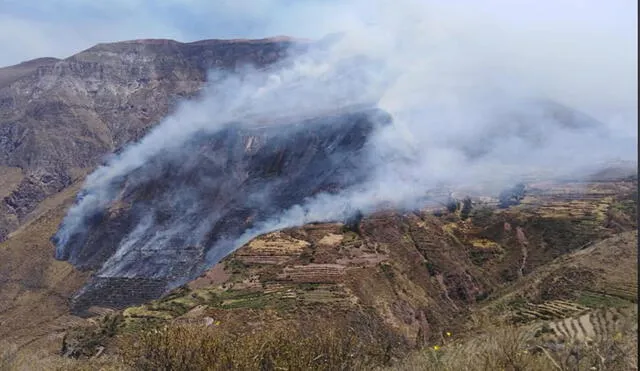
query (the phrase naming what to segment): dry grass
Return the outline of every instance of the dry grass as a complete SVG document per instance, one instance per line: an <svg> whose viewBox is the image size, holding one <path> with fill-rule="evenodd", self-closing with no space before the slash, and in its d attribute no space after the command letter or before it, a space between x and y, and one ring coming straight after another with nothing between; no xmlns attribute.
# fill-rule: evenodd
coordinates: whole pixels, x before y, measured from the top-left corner
<svg viewBox="0 0 640 371"><path fill-rule="evenodd" d="M514 327L505 327L494 330L482 339L473 338L466 342L433 347L416 353L394 366L385 370L404 371L451 371L466 370L470 371L517 370L545 371L552 370L566 371L575 370L637 370L637 332L633 330L590 344L575 342L567 343L555 349L538 345L534 346L524 340L519 330Z"/></svg>
<svg viewBox="0 0 640 371"><path fill-rule="evenodd" d="M636 327L589 345L575 342L556 348L533 345L525 340L519 328L509 326L494 328L484 335L470 338L463 342L453 342L421 350L391 366L385 366L391 359L389 347L380 342L367 341L347 327L313 325L306 329L301 327L291 328L282 322L259 331L238 335L216 326L176 325L125 335L118 340L119 355L110 354L97 358L78 360L36 353L27 356L18 354L15 347L0 343L0 371L25 370L241 370L393 370L397 371L500 370L560 370L637 370L637 317Z"/></svg>
<svg viewBox="0 0 640 371"><path fill-rule="evenodd" d="M87 272L80 272L68 263L54 260L54 247L49 238L54 234L68 207L73 201L73 194L70 189L52 196L44 202L51 202L52 208L23 225L11 234L10 238L0 244L0 309L0 339L20 344L27 344L36 348L45 346L49 343L58 342L51 335L75 320L69 316L67 299L80 288L88 276Z"/></svg>
<svg viewBox="0 0 640 371"><path fill-rule="evenodd" d="M12 191L16 189L24 177L21 169L16 167L12 167L0 166L0 174L3 174L0 178L0 197L5 197L9 195Z"/></svg>
<svg viewBox="0 0 640 371"><path fill-rule="evenodd" d="M125 364L137 370L317 370L338 370L371 369L373 366L383 364L390 359L387 348L376 342L367 341L348 328L333 326L312 325L308 328L287 326L284 322L252 333L237 335L214 326L208 327L192 325L174 325L130 335L122 338L119 346Z"/></svg>
<svg viewBox="0 0 640 371"><path fill-rule="evenodd" d="M69 358L43 351L21 350L14 346L0 344L0 349L5 350L0 359L0 371L21 370L237 370L367 370L384 365L390 365L392 359L399 357L402 344L398 337L363 313L357 316L340 316L330 323L322 323L315 317L286 320L274 318L249 325L237 321L187 322L174 322L159 326L150 326L124 329L117 326L115 320L105 325L122 331L112 337L106 335L103 327L85 330L79 338L70 335L62 350Z"/></svg>
<svg viewBox="0 0 640 371"><path fill-rule="evenodd" d="M43 350L39 351L21 352L16 345L0 341L0 371L92 371L96 370L107 371L121 371L130 370L122 363L121 359L115 356L104 356L99 358L78 360L70 358L66 358L55 355Z"/></svg>

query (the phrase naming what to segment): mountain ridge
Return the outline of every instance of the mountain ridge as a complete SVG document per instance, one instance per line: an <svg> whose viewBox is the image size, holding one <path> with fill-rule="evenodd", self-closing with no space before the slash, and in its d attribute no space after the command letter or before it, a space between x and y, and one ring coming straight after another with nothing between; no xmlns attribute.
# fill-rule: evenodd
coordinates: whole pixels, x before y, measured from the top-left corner
<svg viewBox="0 0 640 371"><path fill-rule="evenodd" d="M39 59L0 69L0 108L0 166L20 170L23 176L16 187L0 191L9 193L0 204L0 241L20 225L44 198L70 185L72 180L85 173L100 163L105 155L128 142L141 138L147 130L172 111L181 99L195 96L203 86L209 69L214 68L231 71L243 63L264 67L285 58L293 41L287 39L265 39L252 42L175 43L170 49L142 43L111 43L93 47L62 60Z"/></svg>

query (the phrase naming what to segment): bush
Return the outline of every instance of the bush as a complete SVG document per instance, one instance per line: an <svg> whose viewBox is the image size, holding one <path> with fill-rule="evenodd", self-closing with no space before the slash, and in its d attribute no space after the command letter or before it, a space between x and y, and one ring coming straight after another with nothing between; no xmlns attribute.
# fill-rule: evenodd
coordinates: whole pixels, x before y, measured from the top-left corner
<svg viewBox="0 0 640 371"><path fill-rule="evenodd" d="M96 358L80 360L51 354L44 349L36 350L19 349L17 345L8 343L0 340L0 371L91 371L95 370L108 371L130 371L121 362L121 360L117 357L107 355Z"/></svg>
<svg viewBox="0 0 640 371"><path fill-rule="evenodd" d="M389 358L385 353L385 347L361 338L352 330L335 326L316 326L292 328L282 323L251 333L238 335L228 332L220 327L204 327L200 325L172 325L136 334L130 334L120 339L119 348L125 364L137 370L236 370L338 370L369 369L374 365L381 365Z"/></svg>
<svg viewBox="0 0 640 371"><path fill-rule="evenodd" d="M490 225L493 221L494 211L491 207L482 205L484 206L474 208L470 213L470 216L475 226L480 226L485 227Z"/></svg>
<svg viewBox="0 0 640 371"><path fill-rule="evenodd" d="M417 352L389 370L407 371L420 370L428 371L479 370L529 370L536 371L557 370L561 371L584 370L637 370L637 327L630 327L612 336L603 337L590 344L573 340L551 348L541 344L531 343L527 336L523 336L522 328L507 326L491 329L488 333L460 342L456 342L438 347L433 347Z"/></svg>

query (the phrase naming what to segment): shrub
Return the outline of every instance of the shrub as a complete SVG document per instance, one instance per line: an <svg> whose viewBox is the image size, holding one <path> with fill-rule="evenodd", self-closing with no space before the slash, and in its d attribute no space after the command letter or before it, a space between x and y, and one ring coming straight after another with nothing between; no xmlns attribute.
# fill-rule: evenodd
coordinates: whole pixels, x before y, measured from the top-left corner
<svg viewBox="0 0 640 371"><path fill-rule="evenodd" d="M519 183L512 187L501 192L499 196L499 208L507 208L510 206L518 205L525 195L525 184Z"/></svg>
<svg viewBox="0 0 640 371"><path fill-rule="evenodd" d="M127 335L120 339L119 348L125 364L137 370L170 370L174 371L187 370L274 370L278 369L297 370L341 370L366 369L385 362L385 348L374 342L366 341L349 328L329 325L313 325L308 328L298 327L292 328L283 323L253 332L237 335L227 331L220 327L206 327L188 324L166 326L162 328Z"/></svg>
<svg viewBox="0 0 640 371"><path fill-rule="evenodd" d="M637 370L637 319L633 319L636 327L630 324L627 329L612 336L605 336L590 344L583 342L575 341L559 344L551 348L542 344L532 343L519 327L507 326L490 329L487 333L459 342L424 349L403 360L389 370L415 371L420 370L428 371L479 370L530 370L534 371L553 370L565 371L576 370Z"/></svg>

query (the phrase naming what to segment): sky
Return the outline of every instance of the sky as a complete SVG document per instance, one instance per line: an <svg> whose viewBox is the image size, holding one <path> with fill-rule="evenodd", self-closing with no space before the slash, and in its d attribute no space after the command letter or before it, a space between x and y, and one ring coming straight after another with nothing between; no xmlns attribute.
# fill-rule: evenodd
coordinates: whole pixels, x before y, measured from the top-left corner
<svg viewBox="0 0 640 371"><path fill-rule="evenodd" d="M363 31L362 41L370 49L371 42L380 40L380 50L384 51L385 38L393 38L395 48L399 39L409 46L438 51L454 43L467 46L475 59L484 53L487 60L510 59L510 68L522 69L513 73L521 78L525 75L532 81L554 81L560 79L562 83L547 84L570 104L591 109L589 113L604 121L627 120L637 118L637 0L565 0L551 1L515 0L203 0L0 0L0 67L39 57L67 57L98 43L144 38L164 38L187 41L215 38L257 38L279 35L307 38L319 38L329 33L358 30ZM613 117L622 111L623 118Z"/></svg>
<svg viewBox="0 0 640 371"><path fill-rule="evenodd" d="M375 23L380 14L380 1L328 0L107 0L0 0L0 65L7 65L42 56L65 57L98 43L139 38L167 38L185 41L213 38L252 38L273 35L285 35L315 38L365 22ZM443 0L431 2L447 4L448 8L468 9L471 17L483 17L488 15L499 18L505 23L514 22L532 29L544 27L544 23L565 23L582 32L585 25L593 25L592 36L603 34L637 38L637 2L630 0L570 0L548 1L514 0Z"/></svg>
<svg viewBox="0 0 640 371"><path fill-rule="evenodd" d="M224 0L214 1L192 0L112 0L102 1L80 0L0 0L0 47L3 51L0 57L0 67L43 56L66 57L98 43L144 38L166 38L181 41L191 41L214 38L258 38L275 35L286 35L315 38L321 37L335 28L326 23L330 19L332 24L341 23L340 15L330 14L341 2L333 0L318 1L314 0L299 1L283 0Z"/></svg>

